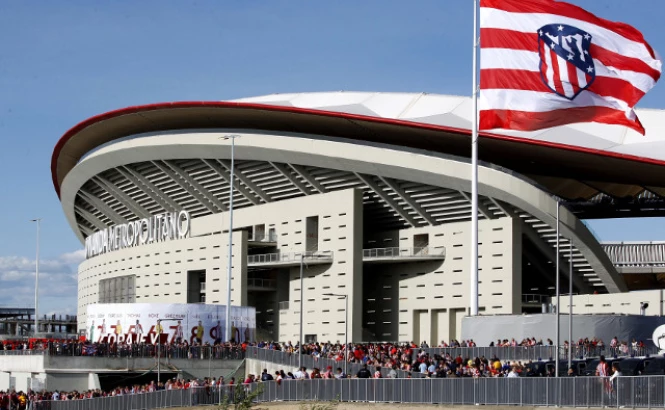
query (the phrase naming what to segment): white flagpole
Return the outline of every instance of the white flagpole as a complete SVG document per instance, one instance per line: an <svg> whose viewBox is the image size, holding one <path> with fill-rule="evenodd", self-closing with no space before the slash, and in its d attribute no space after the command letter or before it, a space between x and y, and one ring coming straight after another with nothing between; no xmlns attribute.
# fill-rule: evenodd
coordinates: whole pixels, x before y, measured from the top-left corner
<svg viewBox="0 0 665 410"><path fill-rule="evenodd" d="M569 336L568 336L570 347L568 355L568 369L570 369L572 365L572 354L573 332L573 273L573 242L571 238L569 241L570 246L569 251Z"/></svg>
<svg viewBox="0 0 665 410"><path fill-rule="evenodd" d="M471 187L471 244L470 285L470 316L478 316L478 149L477 145L478 141L478 117L477 110L478 88L477 76L478 50L478 0L473 0L473 5L474 9L473 16L473 56L472 63L473 67L472 78L473 83L472 94L472 149L471 158L472 164Z"/></svg>
<svg viewBox="0 0 665 410"><path fill-rule="evenodd" d="M555 377L559 377L560 339L560 313L561 309L560 298L560 281L559 258L560 236L559 230L560 228L559 216L560 210L560 204L557 200L556 219L556 252L555 256L556 260L555 262L556 276L556 327L555 334L556 342L555 369ZM569 349L572 347L569 341Z"/></svg>

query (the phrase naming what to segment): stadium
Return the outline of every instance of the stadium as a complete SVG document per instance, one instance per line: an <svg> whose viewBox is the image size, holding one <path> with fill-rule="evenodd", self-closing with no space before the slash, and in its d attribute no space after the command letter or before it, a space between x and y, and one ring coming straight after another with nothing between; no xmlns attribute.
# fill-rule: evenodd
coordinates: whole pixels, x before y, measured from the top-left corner
<svg viewBox="0 0 665 410"><path fill-rule="evenodd" d="M462 321L469 308L471 189L470 138L471 98L445 95L354 92L276 94L232 101L178 102L124 108L84 120L62 136L54 149L51 166L54 187L72 230L86 248L88 258L78 267L78 331L85 331L87 306L102 303L134 303L225 304L230 207L233 211L231 303L256 308L257 337L283 341L299 339L301 302L306 341L343 340L348 324L348 340L437 341L461 338ZM647 132L645 137L625 128L598 124L579 124L533 132L482 132L479 141L479 311L484 318L550 311L559 265L562 289L567 289L571 257L575 313L640 314L662 316L665 243L600 243L585 222L594 218L665 217L665 117L661 110L636 110ZM556 235L558 209L561 238L558 253Z"/></svg>

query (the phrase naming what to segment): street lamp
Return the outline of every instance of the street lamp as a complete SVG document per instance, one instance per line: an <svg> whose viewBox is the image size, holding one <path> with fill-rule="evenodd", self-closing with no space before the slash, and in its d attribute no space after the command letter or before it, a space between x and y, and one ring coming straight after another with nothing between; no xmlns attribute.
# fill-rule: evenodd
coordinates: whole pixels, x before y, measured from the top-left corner
<svg viewBox="0 0 665 410"><path fill-rule="evenodd" d="M162 330L161 322L172 321L177 321L180 319L161 319L157 318L157 329L158 331L157 338L157 384L159 385L161 377L161 368L160 364L161 358L161 336Z"/></svg>
<svg viewBox="0 0 665 410"><path fill-rule="evenodd" d="M34 312L35 316L34 321L34 332L35 338L39 331L38 329L39 321L38 303L39 287L39 269L40 247L40 230L41 218L38 218L30 220L32 222L36 222L37 229L36 236L36 250L35 273L35 305Z"/></svg>
<svg viewBox="0 0 665 410"><path fill-rule="evenodd" d="M347 366L348 362L348 323L348 294L341 294L325 293L324 296L344 297L345 301L345 337L344 360L344 372L348 378Z"/></svg>
<svg viewBox="0 0 665 410"><path fill-rule="evenodd" d="M303 340L303 313L304 303L303 299L304 295L304 275L303 277L304 269L304 262L305 252L301 253L300 268L300 316L299 323L300 327L299 334L299 343L298 347L299 355L299 371L302 367L302 362Z"/></svg>
<svg viewBox="0 0 665 410"><path fill-rule="evenodd" d="M227 295L226 318L226 335L229 342L231 341L231 297L232 275L232 253L233 217L233 204L234 182L234 161L235 139L240 137L240 135L234 134L223 136L222 140L231 140L231 161L230 168L229 191L229 228L228 251L228 259L227 263L228 267L227 274Z"/></svg>

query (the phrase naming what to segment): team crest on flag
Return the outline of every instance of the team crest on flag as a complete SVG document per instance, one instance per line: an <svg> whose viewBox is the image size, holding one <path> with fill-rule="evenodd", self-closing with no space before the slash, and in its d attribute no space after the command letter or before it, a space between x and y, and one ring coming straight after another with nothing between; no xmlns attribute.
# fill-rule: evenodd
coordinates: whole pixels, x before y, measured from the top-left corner
<svg viewBox="0 0 665 410"><path fill-rule="evenodd" d="M570 100L574 100L578 95L592 84L596 76L594 63L590 51L592 36L588 33L575 27L563 24L550 24L542 27L538 30L540 65L540 76L545 85L555 93Z"/></svg>

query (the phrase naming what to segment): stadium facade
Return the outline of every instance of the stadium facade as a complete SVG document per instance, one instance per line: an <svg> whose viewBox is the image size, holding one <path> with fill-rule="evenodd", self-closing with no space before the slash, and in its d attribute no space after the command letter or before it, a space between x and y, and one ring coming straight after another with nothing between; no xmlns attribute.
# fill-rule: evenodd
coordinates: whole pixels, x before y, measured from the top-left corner
<svg viewBox="0 0 665 410"><path fill-rule="evenodd" d="M461 322L469 307L470 229L470 98L443 95L343 92L273 95L227 102L180 102L131 107L93 117L72 128L57 142L52 159L53 182L67 219L89 256L78 268L78 329L85 329L87 305L99 303L193 303L226 304L229 192L233 184L232 305L255 306L258 335L283 341L299 339L301 292L306 340L343 340L345 332L345 299L327 294L348 296L349 340L449 340L461 336ZM644 137L624 128L593 124L572 125L531 133L482 133L479 142L479 305L482 316L540 312L554 293L557 207L560 211L560 265L563 289L568 289L568 258L572 256L574 307L580 313L639 313L640 302L651 301L647 314L662 315L665 243L600 244L583 220L598 218L665 216L665 116L659 110L637 110L648 134Z"/></svg>

